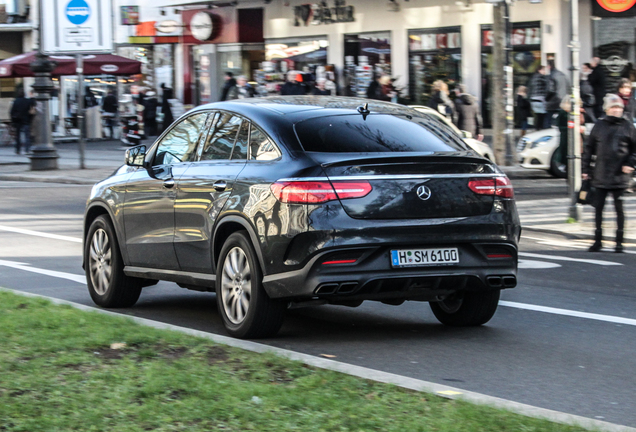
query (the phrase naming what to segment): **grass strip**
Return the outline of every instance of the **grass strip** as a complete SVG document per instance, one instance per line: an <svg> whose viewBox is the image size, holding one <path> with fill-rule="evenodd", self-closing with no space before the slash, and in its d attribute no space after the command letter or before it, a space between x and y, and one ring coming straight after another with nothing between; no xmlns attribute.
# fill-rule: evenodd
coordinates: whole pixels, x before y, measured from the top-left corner
<svg viewBox="0 0 636 432"><path fill-rule="evenodd" d="M258 354L216 344L208 340L170 331L153 329L136 324L129 319L82 311L63 305L54 305L43 299L28 298L0 291L0 431L119 431L376 431L584 431L579 428L526 417L505 411L442 398L312 367L270 354Z"/></svg>

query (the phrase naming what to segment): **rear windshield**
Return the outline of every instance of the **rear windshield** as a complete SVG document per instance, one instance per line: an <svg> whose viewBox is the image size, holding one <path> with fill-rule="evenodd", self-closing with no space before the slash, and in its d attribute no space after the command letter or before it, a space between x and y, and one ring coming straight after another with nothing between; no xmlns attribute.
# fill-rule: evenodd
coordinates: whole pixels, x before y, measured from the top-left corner
<svg viewBox="0 0 636 432"><path fill-rule="evenodd" d="M373 153L382 152L450 152L469 150L461 139L449 128L440 122L425 116L404 116L381 114L371 114L365 118L360 114L331 116L309 119L295 124L295 131L304 150L310 152L326 152L330 153L345 152L369 152Z"/></svg>

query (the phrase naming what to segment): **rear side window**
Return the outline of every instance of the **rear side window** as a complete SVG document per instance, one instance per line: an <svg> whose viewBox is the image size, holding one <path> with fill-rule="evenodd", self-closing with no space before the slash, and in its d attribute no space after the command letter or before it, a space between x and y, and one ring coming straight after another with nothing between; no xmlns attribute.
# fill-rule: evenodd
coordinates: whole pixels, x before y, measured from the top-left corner
<svg viewBox="0 0 636 432"><path fill-rule="evenodd" d="M252 124L249 143L250 151L250 160L255 160L264 161L276 159L282 155L273 142L269 139L267 135L257 127Z"/></svg>
<svg viewBox="0 0 636 432"><path fill-rule="evenodd" d="M207 140L202 150L201 160L225 160L229 159L238 133L242 122L240 117L227 113L221 112L214 126L212 132L208 134Z"/></svg>
<svg viewBox="0 0 636 432"><path fill-rule="evenodd" d="M383 114L371 114L364 118L359 114L351 115L329 116L311 119L300 122L295 125L295 130L301 145L305 151L334 153L343 152L361 153L392 152L442 152L465 151L469 149L450 128L427 116L402 116Z"/></svg>
<svg viewBox="0 0 636 432"><path fill-rule="evenodd" d="M236 141L231 157L232 160L246 160L247 156L247 149L249 134L249 129L250 123L247 121L243 121L237 137Z"/></svg>

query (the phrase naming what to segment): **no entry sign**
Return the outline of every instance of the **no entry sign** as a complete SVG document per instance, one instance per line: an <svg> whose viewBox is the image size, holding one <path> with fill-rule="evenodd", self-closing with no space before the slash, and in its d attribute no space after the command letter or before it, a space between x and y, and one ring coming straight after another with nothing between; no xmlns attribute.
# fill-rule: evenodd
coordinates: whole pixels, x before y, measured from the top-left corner
<svg viewBox="0 0 636 432"><path fill-rule="evenodd" d="M112 0L40 0L42 39L42 51L47 54L74 53L109 53L113 51L112 6Z"/></svg>

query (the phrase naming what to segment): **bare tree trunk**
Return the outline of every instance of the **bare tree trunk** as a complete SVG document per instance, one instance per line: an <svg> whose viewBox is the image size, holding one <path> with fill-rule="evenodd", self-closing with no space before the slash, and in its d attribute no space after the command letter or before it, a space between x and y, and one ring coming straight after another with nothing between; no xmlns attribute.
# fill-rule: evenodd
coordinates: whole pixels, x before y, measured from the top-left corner
<svg viewBox="0 0 636 432"><path fill-rule="evenodd" d="M493 148L497 165L505 165L506 159L506 143L504 132L506 125L506 96L504 93L504 75L506 31L505 26L504 11L505 5L502 3L493 4L493 35L494 39L493 50L492 80L491 107L493 131Z"/></svg>

